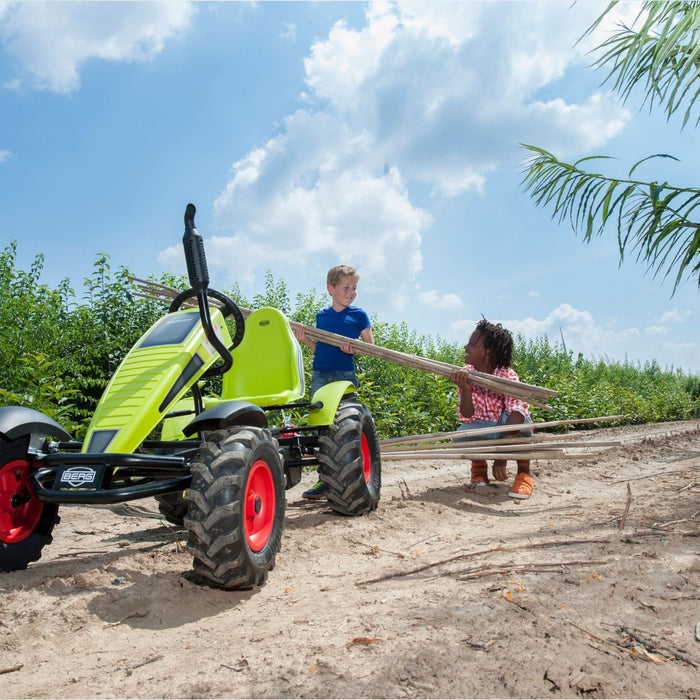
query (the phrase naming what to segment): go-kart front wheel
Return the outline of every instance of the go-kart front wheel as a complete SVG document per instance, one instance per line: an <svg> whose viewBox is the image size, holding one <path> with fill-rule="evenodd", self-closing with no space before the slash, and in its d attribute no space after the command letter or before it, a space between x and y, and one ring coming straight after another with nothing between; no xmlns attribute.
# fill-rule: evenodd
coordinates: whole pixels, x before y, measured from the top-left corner
<svg viewBox="0 0 700 700"><path fill-rule="evenodd" d="M194 559L193 570L214 585L226 589L249 588L263 583L269 570L273 568L276 554L281 545L285 506L285 482L277 442L266 429L246 427L210 433L201 448L197 460L191 465L192 481L185 497L190 507L183 523L189 532L187 546Z"/></svg>
<svg viewBox="0 0 700 700"><path fill-rule="evenodd" d="M31 487L30 477L33 466L27 459L28 437L23 437L13 441L7 441L0 438L0 571L12 571L25 569L29 563L39 559L44 546L51 542L53 528L59 521L58 506L41 502L36 497Z"/></svg>

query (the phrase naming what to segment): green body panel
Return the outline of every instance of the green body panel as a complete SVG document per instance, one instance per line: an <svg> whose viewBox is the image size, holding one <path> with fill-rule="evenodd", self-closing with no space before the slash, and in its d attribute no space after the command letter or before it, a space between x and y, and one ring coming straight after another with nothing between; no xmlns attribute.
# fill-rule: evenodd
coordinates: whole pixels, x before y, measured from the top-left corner
<svg viewBox="0 0 700 700"><path fill-rule="evenodd" d="M323 403L323 407L319 409L312 409L309 415L309 425L319 426L332 425L340 402L344 395L354 393L356 389L352 382L346 381L337 381L325 385L316 391L312 398L312 403L320 401Z"/></svg>
<svg viewBox="0 0 700 700"><path fill-rule="evenodd" d="M83 452L102 451L132 453L158 424L165 414L220 356L206 337L200 321L198 310L183 310L166 316L158 321L141 338L123 360L110 381L95 411L83 445ZM226 346L232 343L221 312L212 307L210 311L215 331ZM115 431L114 436L107 445L96 450L90 439L98 431ZM165 342L157 344L161 336ZM195 314L197 319L185 315Z"/></svg>
<svg viewBox="0 0 700 700"><path fill-rule="evenodd" d="M181 440L186 439L183 430L189 422L191 422L194 416L194 401L191 396L179 400L175 405L171 407L171 411L175 412L184 411L190 412L186 415L184 415L166 418L163 420L160 438L163 441Z"/></svg>

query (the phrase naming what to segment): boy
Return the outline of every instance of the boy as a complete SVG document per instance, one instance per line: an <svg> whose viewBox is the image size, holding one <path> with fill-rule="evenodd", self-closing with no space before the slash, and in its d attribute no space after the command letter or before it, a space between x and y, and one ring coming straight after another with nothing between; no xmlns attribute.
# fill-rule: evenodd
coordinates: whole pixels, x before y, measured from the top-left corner
<svg viewBox="0 0 700 700"><path fill-rule="evenodd" d="M355 339L359 338L368 343L374 343L370 321L366 312L360 308L352 305L357 295L357 284L360 276L355 269L346 265L336 265L327 272L327 290L332 300L331 306L320 311L316 317L316 328ZM349 342L344 343L340 348L308 339L304 331L300 329L295 331L297 339L311 349L314 354L310 392L312 397L317 390L328 383L343 380L351 381L355 387L359 386L353 355ZM319 499L324 496L325 488L320 479L314 486L303 493L303 497L309 499Z"/></svg>
<svg viewBox="0 0 700 700"><path fill-rule="evenodd" d="M499 324L491 323L485 320L478 322L465 347L465 367L452 374L450 379L458 385L458 417L462 424L457 430L467 430L485 427L531 423L527 402L481 387L471 385L468 381L470 369L517 381L519 377L511 367L513 343L511 333ZM517 472L514 482L507 495L515 499L528 499L532 492L533 486L528 460L517 460ZM471 486L477 487L488 484L488 469L486 461L474 460L471 464ZM506 460L495 460L492 466L493 478L499 482L507 479ZM518 434L530 435L532 431L525 429ZM457 438L458 441L476 439L476 437ZM483 437L500 438L499 433ZM510 431L506 436L515 436Z"/></svg>

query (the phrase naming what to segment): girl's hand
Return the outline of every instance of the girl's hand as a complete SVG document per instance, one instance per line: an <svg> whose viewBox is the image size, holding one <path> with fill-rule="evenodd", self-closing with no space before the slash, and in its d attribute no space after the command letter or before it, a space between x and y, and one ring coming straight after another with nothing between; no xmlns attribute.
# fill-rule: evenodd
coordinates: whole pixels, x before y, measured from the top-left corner
<svg viewBox="0 0 700 700"><path fill-rule="evenodd" d="M498 461L494 461L492 468L493 479L496 481L505 481L507 478L507 471L506 462Z"/></svg>
<svg viewBox="0 0 700 700"><path fill-rule="evenodd" d="M465 368L458 370L451 374L449 378L462 389L471 392L471 385L469 382L469 371Z"/></svg>

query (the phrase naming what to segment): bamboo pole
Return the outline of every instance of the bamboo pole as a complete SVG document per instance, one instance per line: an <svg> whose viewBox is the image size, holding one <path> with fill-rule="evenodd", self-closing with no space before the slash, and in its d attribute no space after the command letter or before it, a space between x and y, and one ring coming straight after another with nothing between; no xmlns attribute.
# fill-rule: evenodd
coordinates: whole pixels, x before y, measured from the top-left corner
<svg viewBox="0 0 700 700"><path fill-rule="evenodd" d="M425 453L434 456L468 453L473 454L492 454L497 453L502 454L506 453L510 454L521 453L543 453L563 455L566 454L564 448L552 446L514 445L508 445L500 447L491 447L485 446L473 448L465 445L460 447L446 448L439 450L426 450ZM410 451L397 450L393 452L381 452L382 458L394 454L411 454ZM421 454L420 449L413 454Z"/></svg>
<svg viewBox="0 0 700 700"><path fill-rule="evenodd" d="M294 329L302 329L310 339L339 347L344 343L349 342L350 349L357 353L389 361L442 376L449 377L461 368L457 366L424 358L356 340L316 328L309 327L299 323L290 321L290 326ZM547 398L558 395L556 391L530 385L476 371L469 370L469 382L474 384L526 400L531 403L535 403L538 398Z"/></svg>
<svg viewBox="0 0 700 700"><path fill-rule="evenodd" d="M414 461L422 459L420 458L447 460L474 460L478 461L501 460L529 460L570 459L591 459L591 453L577 454L554 454L550 451L544 452L520 453L486 453L472 452L454 453L439 455L432 453L428 453L423 456L419 453L399 453L388 455L382 454L382 460L393 461Z"/></svg>
<svg viewBox="0 0 700 700"><path fill-rule="evenodd" d="M519 431L525 429L539 429L558 426L617 420L623 419L625 415L616 415L603 417L561 420L523 424L505 425L469 430L467 434L471 436L491 434L495 433ZM465 437L465 431L452 431L448 432L428 434L386 439L379 442L380 448L392 445L411 444L423 442L434 442L440 440L453 439L457 437Z"/></svg>
<svg viewBox="0 0 700 700"><path fill-rule="evenodd" d="M288 321L292 330L303 330L311 340L338 347L348 343L353 352L446 377L451 377L460 367L439 361L420 357L357 340L292 321ZM541 402L557 395L556 391L495 376L473 370L469 370L469 383L523 400L530 404L548 410L552 410L551 406ZM137 295L151 300L166 302L173 299L179 292L172 287L130 276L130 279L140 285L143 291ZM248 309L240 309L246 318L252 311ZM217 305L216 300L212 300L213 305Z"/></svg>
<svg viewBox="0 0 700 700"><path fill-rule="evenodd" d="M624 443L620 441L585 441L579 440L563 442L564 439L570 438L569 434L557 436L534 436L530 438L506 438L496 439L470 440L468 446L470 450L484 447L492 449L503 446L509 449L520 449L534 446L538 449L553 447L569 448L574 447L595 447L593 448L620 446ZM464 450L467 445L463 442L442 442L431 444L382 447L382 454L388 454L395 452L428 451L439 449L454 450ZM556 441L550 444L549 440Z"/></svg>

